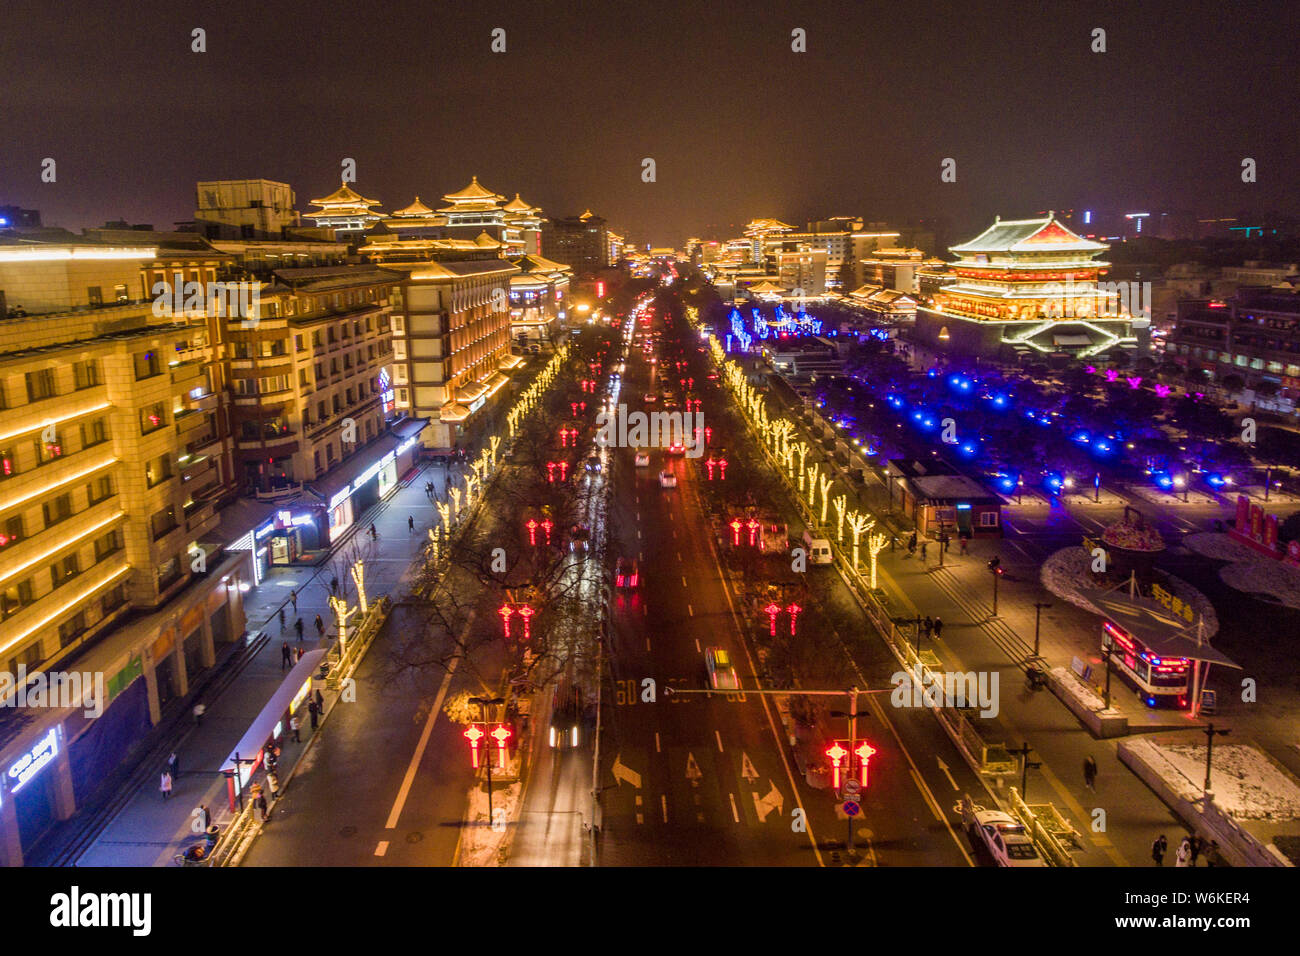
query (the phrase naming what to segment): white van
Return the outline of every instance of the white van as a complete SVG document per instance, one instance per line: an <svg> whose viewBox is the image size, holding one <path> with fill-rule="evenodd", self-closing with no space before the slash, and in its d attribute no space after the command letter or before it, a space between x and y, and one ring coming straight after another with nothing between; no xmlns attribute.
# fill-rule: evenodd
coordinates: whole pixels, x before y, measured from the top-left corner
<svg viewBox="0 0 1300 956"><path fill-rule="evenodd" d="M805 530L802 538L809 562L815 565L828 565L832 563L833 559L830 542L826 539L813 537L809 531Z"/></svg>

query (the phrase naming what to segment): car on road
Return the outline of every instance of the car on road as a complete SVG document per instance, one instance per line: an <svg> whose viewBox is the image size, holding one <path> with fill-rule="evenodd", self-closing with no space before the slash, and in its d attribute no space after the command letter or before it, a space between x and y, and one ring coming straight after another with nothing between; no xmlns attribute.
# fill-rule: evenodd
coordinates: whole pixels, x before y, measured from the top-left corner
<svg viewBox="0 0 1300 956"><path fill-rule="evenodd" d="M590 543L590 530L585 524L575 524L572 528L570 533L569 544L570 551L587 550Z"/></svg>
<svg viewBox="0 0 1300 956"><path fill-rule="evenodd" d="M652 404L658 401L658 397L653 393L648 392L644 394L643 399L646 404Z"/></svg>
<svg viewBox="0 0 1300 956"><path fill-rule="evenodd" d="M734 667L730 660L729 654L725 649L714 646L709 646L704 650L705 664L709 680L710 687L715 690L735 691L740 689L740 683Z"/></svg>
<svg viewBox="0 0 1300 956"><path fill-rule="evenodd" d="M648 467L650 463L650 457L648 453L644 452L638 452L635 456L635 467Z"/></svg>
<svg viewBox="0 0 1300 956"><path fill-rule="evenodd" d="M550 747L554 749L575 749L581 744L581 729L584 713L582 689L574 685L566 678L560 681L555 690L552 700L549 734Z"/></svg>
<svg viewBox="0 0 1300 956"><path fill-rule="evenodd" d="M977 810L970 826L971 841L982 844L988 851L997 865L1003 867L1046 867L1046 863L1039 854L1023 825L1008 814L999 810Z"/></svg>
<svg viewBox="0 0 1300 956"><path fill-rule="evenodd" d="M585 468L588 473L600 473L602 469L601 462L599 456L592 454L586 459Z"/></svg>
<svg viewBox="0 0 1300 956"><path fill-rule="evenodd" d="M683 443L679 442L675 442L666 448L666 454L675 456L684 455L685 453L685 447Z"/></svg>
<svg viewBox="0 0 1300 956"><path fill-rule="evenodd" d="M617 562L614 573L614 583L616 588L635 588L639 586L639 570L636 560L620 557Z"/></svg>
<svg viewBox="0 0 1300 956"><path fill-rule="evenodd" d="M673 472L665 470L660 472L659 477L659 483L661 488L666 489L675 489L677 486L677 477Z"/></svg>

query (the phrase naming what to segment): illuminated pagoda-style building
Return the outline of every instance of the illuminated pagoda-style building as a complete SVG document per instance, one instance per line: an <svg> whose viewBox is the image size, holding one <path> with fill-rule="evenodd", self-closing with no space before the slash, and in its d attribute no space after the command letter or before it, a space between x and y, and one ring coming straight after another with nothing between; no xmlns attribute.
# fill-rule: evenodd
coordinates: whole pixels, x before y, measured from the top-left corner
<svg viewBox="0 0 1300 956"><path fill-rule="evenodd" d="M474 175L470 184L459 191L442 196L448 205L438 210L446 219L446 237L456 239L470 239L483 232L507 246L524 252L520 226L510 221L511 213L505 208L507 204L505 197L481 186Z"/></svg>
<svg viewBox="0 0 1300 956"><path fill-rule="evenodd" d="M312 220L317 227L334 229L341 234L362 233L384 217L370 208L379 205L379 201L365 198L343 183L337 191L327 197L309 200L312 205L320 207L319 211L305 213L304 218Z"/></svg>
<svg viewBox="0 0 1300 956"><path fill-rule="evenodd" d="M502 207L505 213L505 223L509 228L506 238L508 256L523 255L540 255L543 224L542 210L527 203L520 198L520 194L516 193L515 198Z"/></svg>
<svg viewBox="0 0 1300 956"><path fill-rule="evenodd" d="M1074 234L1050 213L1044 218L1010 221L999 220L977 237L949 249L958 257L944 273L950 283L933 293L934 306L919 309L914 336L917 343L935 351L1007 359L1036 354L1065 354L1079 359L1120 350L1145 350L1149 339L1149 318L1130 314L1128 290L1097 281L1109 264L1096 258L1109 247Z"/></svg>
<svg viewBox="0 0 1300 956"><path fill-rule="evenodd" d="M568 297L573 270L569 267L537 255L511 257L511 262L522 271L510 278L511 335L519 343L547 341L554 341L557 325L567 319Z"/></svg>

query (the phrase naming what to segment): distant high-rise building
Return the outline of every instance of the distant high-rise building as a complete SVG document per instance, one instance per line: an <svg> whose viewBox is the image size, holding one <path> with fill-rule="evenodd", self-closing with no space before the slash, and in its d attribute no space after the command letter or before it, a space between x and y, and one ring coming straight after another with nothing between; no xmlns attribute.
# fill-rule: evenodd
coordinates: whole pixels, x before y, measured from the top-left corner
<svg viewBox="0 0 1300 956"><path fill-rule="evenodd" d="M17 206L8 205L0 207L0 228L38 228L42 226L40 211L23 209Z"/></svg>
<svg viewBox="0 0 1300 956"><path fill-rule="evenodd" d="M543 257L570 266L577 275L592 275L609 265L609 244L606 220L586 210L581 216L550 219L542 235Z"/></svg>

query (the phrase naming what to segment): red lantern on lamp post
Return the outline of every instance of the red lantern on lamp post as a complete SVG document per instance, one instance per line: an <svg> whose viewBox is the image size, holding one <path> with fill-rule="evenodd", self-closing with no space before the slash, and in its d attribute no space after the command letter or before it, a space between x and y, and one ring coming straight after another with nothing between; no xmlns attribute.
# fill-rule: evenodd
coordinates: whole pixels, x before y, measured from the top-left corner
<svg viewBox="0 0 1300 956"><path fill-rule="evenodd" d="M471 747L471 753L472 767L477 770L479 766L479 748L481 740L486 734L478 725L472 724L463 732L465 737L469 739Z"/></svg>
<svg viewBox="0 0 1300 956"><path fill-rule="evenodd" d="M762 524L752 517L747 524L747 528L749 532L749 542L750 546L755 546L757 542L757 533Z"/></svg>
<svg viewBox="0 0 1300 956"><path fill-rule="evenodd" d="M527 641L531 639L530 624L530 619L535 614L535 610L529 605L520 605L517 610L524 621L524 629L523 640Z"/></svg>
<svg viewBox="0 0 1300 956"><path fill-rule="evenodd" d="M541 522L540 527L544 530L546 537L546 542L548 546L551 544L551 532L554 526L553 522L548 518Z"/></svg>
<svg viewBox="0 0 1300 956"><path fill-rule="evenodd" d="M530 545L532 546L536 546L536 530L538 526L538 522L534 519L530 518L526 524L529 535Z"/></svg>
<svg viewBox="0 0 1300 956"><path fill-rule="evenodd" d="M832 761L832 789L836 791L840 790L841 772L841 765L843 760L850 752L843 747L836 740L825 752L826 756L830 757Z"/></svg>
<svg viewBox="0 0 1300 956"><path fill-rule="evenodd" d="M868 766L870 757L877 752L874 748L870 746L867 742L863 741L859 746L855 748L854 753L859 757L860 779L860 784L865 789L868 785Z"/></svg>
<svg viewBox="0 0 1300 956"><path fill-rule="evenodd" d="M507 753L506 742L511 736L511 731L503 724L499 724L491 731L490 736L495 740L498 751L499 765L500 770L506 768L506 757Z"/></svg>
<svg viewBox="0 0 1300 956"><path fill-rule="evenodd" d="M763 610L768 614L769 618L770 636L775 637L777 617L782 609L772 601Z"/></svg>
<svg viewBox="0 0 1300 956"><path fill-rule="evenodd" d="M735 518L730 523L733 533L733 546L739 546L740 542L740 534L743 524L739 518Z"/></svg>
<svg viewBox="0 0 1300 956"><path fill-rule="evenodd" d="M791 603L786 610L791 614L791 635L792 637L796 635L796 627L797 617L802 609L800 606L795 603Z"/></svg>
<svg viewBox="0 0 1300 956"><path fill-rule="evenodd" d="M720 480L725 480L725 476L727 464L727 462L725 458L718 460L718 464L720 469Z"/></svg>
<svg viewBox="0 0 1300 956"><path fill-rule="evenodd" d="M510 637L510 618L513 613L513 609L511 605L507 603L502 605L497 612L502 618L503 624L504 636L507 641Z"/></svg>

